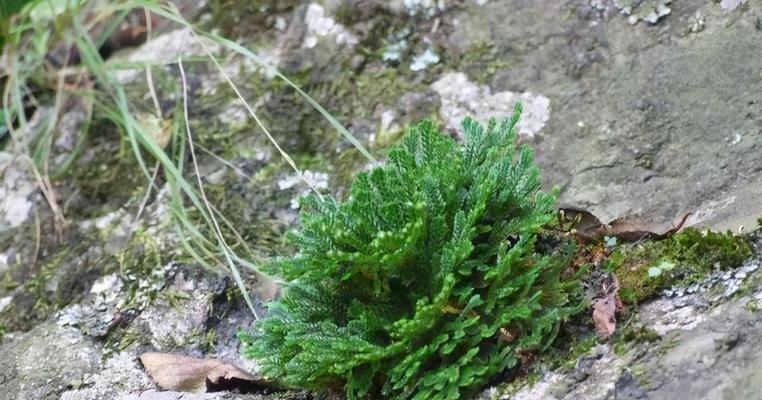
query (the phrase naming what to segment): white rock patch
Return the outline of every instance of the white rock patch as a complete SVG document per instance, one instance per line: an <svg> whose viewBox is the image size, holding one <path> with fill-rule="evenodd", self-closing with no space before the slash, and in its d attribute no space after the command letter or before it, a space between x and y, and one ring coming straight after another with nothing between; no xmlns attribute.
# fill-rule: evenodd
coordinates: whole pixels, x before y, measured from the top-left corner
<svg viewBox="0 0 762 400"><path fill-rule="evenodd" d="M246 123L249 116L248 111L239 99L235 99L220 115L219 113L218 120L222 123L228 125L241 125Z"/></svg>
<svg viewBox="0 0 762 400"><path fill-rule="evenodd" d="M0 274L1 274L8 270L10 261L10 255L6 252L0 252Z"/></svg>
<svg viewBox="0 0 762 400"><path fill-rule="evenodd" d="M317 188L327 188L328 184L328 174L321 172L316 172L305 170L300 178L299 174L294 174L277 182L279 189L284 190L291 188L302 182L302 177L314 187Z"/></svg>
<svg viewBox="0 0 762 400"><path fill-rule="evenodd" d="M13 296L5 296L7 297L0 298L0 312L4 311L7 306L12 302L13 298Z"/></svg>
<svg viewBox="0 0 762 400"><path fill-rule="evenodd" d="M33 203L30 197L36 191L37 187L35 183L29 175L18 162L9 162L5 163L0 163L0 177L2 177L2 183L0 183L0 231L4 226L13 228L21 225L29 218Z"/></svg>
<svg viewBox="0 0 762 400"><path fill-rule="evenodd" d="M380 127L382 131L387 131L391 128L392 124L396 118L396 113L392 110L386 110L381 114L380 118L381 122Z"/></svg>
<svg viewBox="0 0 762 400"><path fill-rule="evenodd" d="M647 316L653 315L657 317L652 320L648 320L648 326L660 335L665 335L671 331L680 330L690 330L694 329L707 318L701 310L694 306L676 307L670 299L657 299L643 306Z"/></svg>
<svg viewBox="0 0 762 400"><path fill-rule="evenodd" d="M429 46L423 53L414 57L410 66L410 69L415 72L420 71L425 69L429 66L438 63L440 59L436 52Z"/></svg>
<svg viewBox="0 0 762 400"><path fill-rule="evenodd" d="M290 200L290 207L293 209L299 209L299 199L310 192L310 187L317 189L324 189L328 188L328 174L321 172L315 172L307 170L302 173L302 176L294 174L277 182L278 188L281 190L285 190L297 187L300 188L299 194Z"/></svg>
<svg viewBox="0 0 762 400"><path fill-rule="evenodd" d="M550 101L547 97L529 92L517 93L508 91L492 93L488 86L480 86L470 81L464 73L447 73L431 85L432 89L438 93L441 99L440 115L446 122L446 128L456 132L460 132L460 126L464 117L469 116L485 124L491 116L499 119L512 116L515 103L519 100L523 105L522 117L517 126L519 134L522 139L531 139L536 136L545 125L549 117Z"/></svg>
<svg viewBox="0 0 762 400"><path fill-rule="evenodd" d="M317 45L319 37L334 36L337 44L346 44L350 46L354 46L358 43L358 39L353 35L342 25L338 23L325 13L325 9L320 4L312 3L308 7L305 17L305 21L307 32L303 43L303 47L308 48L312 48Z"/></svg>
<svg viewBox="0 0 762 400"><path fill-rule="evenodd" d="M437 12L445 10L445 0L404 0L403 4L405 9L409 15L417 15L421 14L427 17L433 17Z"/></svg>
<svg viewBox="0 0 762 400"><path fill-rule="evenodd" d="M733 11L743 4L747 2L747 0L723 0L720 2L720 6L724 12L731 12Z"/></svg>

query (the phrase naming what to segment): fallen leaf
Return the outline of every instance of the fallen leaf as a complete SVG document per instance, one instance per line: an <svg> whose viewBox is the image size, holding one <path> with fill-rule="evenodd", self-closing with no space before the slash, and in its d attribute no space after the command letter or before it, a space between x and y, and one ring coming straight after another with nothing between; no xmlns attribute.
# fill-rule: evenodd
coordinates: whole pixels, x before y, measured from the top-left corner
<svg viewBox="0 0 762 400"><path fill-rule="evenodd" d="M589 211L572 206L564 206L559 209L564 213L566 218L576 220L575 227L578 237L586 241L598 241L605 237L615 238L622 242L634 242L645 239L658 240L664 239L678 232L683 226L691 213L687 213L682 217L678 223L668 228L657 226L648 226L634 219L628 218L622 218L614 220L606 224L602 223L598 218Z"/></svg>
<svg viewBox="0 0 762 400"><path fill-rule="evenodd" d="M250 374L230 364L224 363L214 359L201 359L173 354L153 352L140 354L139 358L148 373L154 380L159 389L185 392L202 393L216 391L236 389L246 392L261 391L273 387L270 382Z"/></svg>
<svg viewBox="0 0 762 400"><path fill-rule="evenodd" d="M594 305L593 310L593 318L598 336L602 338L609 338L615 331L616 327L615 304L612 299L608 298L598 299Z"/></svg>
<svg viewBox="0 0 762 400"><path fill-rule="evenodd" d="M619 286L618 279L611 273L602 286L603 295L594 302L592 315L598 336L602 338L608 338L616 331L616 315L622 308L622 304L618 294L619 290Z"/></svg>
<svg viewBox="0 0 762 400"><path fill-rule="evenodd" d="M685 213L679 222L666 230L662 228L644 226L636 221L627 219L617 219L604 226L601 231L602 235L617 237L620 241L631 242L645 239L658 240L662 240L678 232L683 226L691 213Z"/></svg>

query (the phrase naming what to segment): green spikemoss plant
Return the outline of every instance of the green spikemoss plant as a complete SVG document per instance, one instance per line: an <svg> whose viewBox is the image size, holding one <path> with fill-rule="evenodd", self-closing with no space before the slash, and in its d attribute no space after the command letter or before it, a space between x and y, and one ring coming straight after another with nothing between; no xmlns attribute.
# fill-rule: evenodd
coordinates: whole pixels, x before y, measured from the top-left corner
<svg viewBox="0 0 762 400"><path fill-rule="evenodd" d="M284 295L269 305L269 315L250 332L241 333L245 355L258 361L264 374L285 384L315 390L341 390L351 399L379 398L400 399L460 399L477 393L496 375L518 365L521 352L540 351L552 342L562 321L580 310L578 273L565 277L574 249L568 244L549 254L540 254L537 244L542 227L554 218L553 206L556 195L539 192L539 175L530 147L516 148L516 128L521 109L519 105L512 118L498 123L491 119L486 129L468 117L463 123L465 135L463 146L439 132L430 120L413 127L399 147L391 151L386 165L358 175L345 202L312 196L302 199L301 230L289 236L299 251L295 256L278 260L271 269L289 282Z"/></svg>

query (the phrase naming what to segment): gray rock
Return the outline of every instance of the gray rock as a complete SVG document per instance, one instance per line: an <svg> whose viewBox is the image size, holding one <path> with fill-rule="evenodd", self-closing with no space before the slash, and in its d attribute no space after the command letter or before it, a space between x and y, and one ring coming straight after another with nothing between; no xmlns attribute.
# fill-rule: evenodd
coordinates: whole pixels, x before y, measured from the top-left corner
<svg viewBox="0 0 762 400"><path fill-rule="evenodd" d="M153 304L149 305L135 320L133 326L144 333L150 340L151 345L159 351L171 351L178 348L183 348L187 351L192 350L197 350L205 333L207 321L213 308L213 300L222 293L228 287L219 276L216 280L213 275L200 273L191 269L182 269L176 273L171 282Z"/></svg>
<svg viewBox="0 0 762 400"><path fill-rule="evenodd" d="M115 355L106 361L102 369L96 373L86 377L77 388L64 392L61 396L61 400L87 400L112 399L125 399L153 386L150 380L140 366L134 354L126 352Z"/></svg>
<svg viewBox="0 0 762 400"><path fill-rule="evenodd" d="M0 399L27 399L32 400L54 398L64 390L81 381L86 375L97 371L100 367L101 352L97 346L77 329L69 327L62 327L53 322L46 322L15 339L4 343L0 347Z"/></svg>
<svg viewBox="0 0 762 400"><path fill-rule="evenodd" d="M454 133L461 134L461 123L466 116L471 116L481 123L486 124L491 117L498 119L509 118L513 113L514 105L520 101L525 109L517 126L518 132L523 141L531 140L538 135L545 125L550 113L550 101L547 97L529 92L517 93L507 91L492 93L490 87L480 86L468 80L467 76L462 73L449 73L442 76L430 87L439 94L441 101L440 115L445 119L447 128Z"/></svg>
<svg viewBox="0 0 762 400"><path fill-rule="evenodd" d="M762 171L757 166L762 137L757 134L762 103L756 94L762 93L762 83L754 73L758 59L747 55L757 53L756 12L727 14L710 2L695 2L672 8L671 14L652 27L642 23L631 27L621 18L569 16L570 3L547 0L530 2L512 2L510 7L493 2L452 15L459 22L450 36L460 50L482 41L498 44L500 57L511 65L497 72L491 83L491 94L504 91L540 93L550 99L551 111L543 129L544 138L535 146L546 186L562 185L562 200L589 210L606 222L619 217L639 216L648 221L672 223L682 212L694 211L689 223L736 229L739 225L754 226L754 215L762 212L758 200L762 195ZM693 39L684 39L685 21L693 18L699 10L705 18L704 30ZM597 52L601 54L580 69L569 70L567 66L580 64L580 55ZM724 139L738 132L741 137L734 146ZM642 10L657 2L633 2L642 4ZM732 160L725 169L717 168L724 161Z"/></svg>

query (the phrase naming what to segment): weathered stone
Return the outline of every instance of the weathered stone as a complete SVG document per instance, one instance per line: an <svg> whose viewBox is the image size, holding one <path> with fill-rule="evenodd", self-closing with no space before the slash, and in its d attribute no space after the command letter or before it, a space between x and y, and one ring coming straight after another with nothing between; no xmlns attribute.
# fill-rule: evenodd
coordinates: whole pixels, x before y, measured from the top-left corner
<svg viewBox="0 0 762 400"><path fill-rule="evenodd" d="M448 9L449 1L343 1L308 2L279 13L254 37L234 38L309 88L309 92L356 114L336 116L362 141L380 153L410 124L435 115L455 134L465 114L481 120L509 116L517 99L525 103L520 135L536 149L546 186L561 185L562 201L584 207L606 221L627 215L661 223L692 210L691 224L752 229L762 195L762 170L759 166L762 82L758 74L760 1L640 1L610 0L468 1ZM109 210L73 218L72 229L94 242L52 267L51 276L36 282L64 308L28 332L7 332L0 347L0 398L131 399L260 399L258 394L190 394L156 391L135 358L145 348L220 358L255 372L256 362L242 359L235 333L250 326L254 318L232 288L230 279L173 262L151 266L154 260L135 259L127 249L136 234L149 238L163 256L183 245L173 233L168 189L118 202L108 188L91 197L78 195L78 185L63 179L61 203L78 212L102 196ZM492 387L482 399L591 399L756 398L762 381L762 315L756 310L762 298L759 259L727 274L717 271L693 286L672 288L642 307L634 323L662 337L631 346L621 355L607 342L581 357L572 371L540 371L537 383L509 395ZM197 152L202 183L222 192L216 205L242 229L257 224L245 238L257 243L255 258L280 254L283 232L296 224L295 200L309 189L282 161L214 65L187 62L192 136L233 154L227 166L205 153ZM302 98L276 87L275 73L241 57L221 61L223 71L235 81L257 114L275 121L274 137L296 156L309 182L318 189L339 193L336 162L350 145L313 134L325 128L306 116L315 110L293 107ZM6 157L0 160L0 246L0 274L21 271L37 257L31 232L34 203L45 205L31 173ZM180 102L176 58L207 55L187 29L159 32L146 45L114 55L108 62L151 62L164 114ZM499 66L479 79L457 61L481 43L494 45ZM34 308L37 298L23 286L39 276L29 271L15 289L0 288L0 311ZM115 71L120 83L141 86L131 102L151 110L143 68ZM86 148L78 168L101 153L117 154L117 135L111 143ZM249 277L253 293L262 299L276 296L278 288ZM41 261L54 254L53 235L42 231ZM61 151L72 151L77 135L61 134L53 144ZM31 119L35 128L51 114L52 108L43 104ZM63 115L62 126L81 126L81 112ZM339 16L342 6L362 13L363 22ZM358 108L359 97L345 98L347 91L375 94ZM403 88L379 102L389 81ZM230 52L203 38L210 50L221 57ZM349 178L364 161L340 171ZM357 81L383 87L354 87ZM51 219L38 207L43 224Z"/></svg>
<svg viewBox="0 0 762 400"><path fill-rule="evenodd" d="M472 116L485 125L492 116L498 119L509 118L513 113L515 104L520 101L525 108L517 127L520 137L525 140L532 140L544 126L549 116L550 100L542 95L535 95L529 92L525 92L520 94L507 91L503 92L492 93L489 87L481 87L470 81L464 73L450 73L444 75L432 84L432 89L439 94L441 101L440 115L445 119L447 127L452 133L461 134L461 123L466 116Z"/></svg>
<svg viewBox="0 0 762 400"><path fill-rule="evenodd" d="M0 347L0 399L39 399L56 398L59 393L82 380L85 375L97 371L100 367L101 354L99 348L78 330L71 327L62 327L54 322L46 322L15 339L5 342Z"/></svg>

